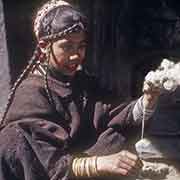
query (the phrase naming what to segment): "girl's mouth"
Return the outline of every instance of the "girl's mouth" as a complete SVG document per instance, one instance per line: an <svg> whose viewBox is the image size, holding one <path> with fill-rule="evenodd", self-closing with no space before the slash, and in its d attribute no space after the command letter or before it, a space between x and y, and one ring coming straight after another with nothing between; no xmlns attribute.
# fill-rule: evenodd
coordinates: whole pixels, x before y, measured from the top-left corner
<svg viewBox="0 0 180 180"><path fill-rule="evenodd" d="M72 71L75 71L79 65L80 64L71 63L73 64L69 64L68 67L68 69Z"/></svg>

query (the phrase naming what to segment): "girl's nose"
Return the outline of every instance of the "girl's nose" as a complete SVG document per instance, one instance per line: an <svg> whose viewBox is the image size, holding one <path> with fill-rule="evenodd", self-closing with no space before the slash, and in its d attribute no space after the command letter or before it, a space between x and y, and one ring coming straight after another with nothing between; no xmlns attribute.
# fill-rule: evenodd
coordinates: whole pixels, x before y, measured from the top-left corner
<svg viewBox="0 0 180 180"><path fill-rule="evenodd" d="M70 56L70 60L75 60L80 58L80 57L78 53L76 53Z"/></svg>

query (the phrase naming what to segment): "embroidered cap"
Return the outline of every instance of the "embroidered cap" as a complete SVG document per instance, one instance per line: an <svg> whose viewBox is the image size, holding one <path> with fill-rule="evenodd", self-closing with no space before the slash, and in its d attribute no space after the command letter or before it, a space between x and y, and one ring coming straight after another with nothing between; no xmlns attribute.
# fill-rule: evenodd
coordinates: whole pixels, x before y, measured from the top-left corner
<svg viewBox="0 0 180 180"><path fill-rule="evenodd" d="M35 19L34 24L34 30L36 37L39 37L39 32L41 20L46 16L46 14L55 8L56 8L60 6L71 6L68 2L61 0L53 0L49 1L42 6L42 7L38 12Z"/></svg>

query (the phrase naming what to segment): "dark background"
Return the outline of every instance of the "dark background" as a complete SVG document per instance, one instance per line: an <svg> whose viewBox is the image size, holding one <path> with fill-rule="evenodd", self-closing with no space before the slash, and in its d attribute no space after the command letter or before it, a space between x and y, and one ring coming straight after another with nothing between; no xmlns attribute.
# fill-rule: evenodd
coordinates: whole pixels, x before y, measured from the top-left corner
<svg viewBox="0 0 180 180"><path fill-rule="evenodd" d="M150 1L140 0L72 0L70 1L76 4L88 15L91 25L90 46L88 54L87 66L89 70L100 78L101 84L111 90L122 100L138 97L141 93L141 88L145 74L150 70L156 68L164 57L169 58L175 61L178 61L180 56L180 0L152 0ZM7 43L8 45L12 83L16 79L19 73L27 63L32 54L35 43L34 36L32 30L32 22L37 9L46 0L3 0L7 35Z"/></svg>

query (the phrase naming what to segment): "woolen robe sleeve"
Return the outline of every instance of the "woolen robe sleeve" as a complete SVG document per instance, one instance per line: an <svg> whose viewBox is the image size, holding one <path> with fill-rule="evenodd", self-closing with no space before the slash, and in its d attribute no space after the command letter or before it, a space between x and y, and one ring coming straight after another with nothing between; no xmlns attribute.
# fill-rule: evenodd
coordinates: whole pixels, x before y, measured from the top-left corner
<svg viewBox="0 0 180 180"><path fill-rule="evenodd" d="M112 109L109 113L110 118L110 122L108 123L108 127L115 127L113 126L122 127L130 127L135 126L138 124L134 121L133 114L133 110L135 105L137 101L135 100L136 101L126 102L121 104L115 108Z"/></svg>
<svg viewBox="0 0 180 180"><path fill-rule="evenodd" d="M72 156L69 152L69 147L70 135L69 137L70 129L68 119L65 119L65 114L62 110L61 104L59 103L56 108L59 108L59 112L55 113L53 107L49 104L48 99L43 87L39 81L31 80L33 81L26 81L20 85L16 92L15 96L6 118L6 127L0 132L0 180L7 180L13 179L24 180L41 180L39 179L65 180L70 179L71 170Z"/></svg>

